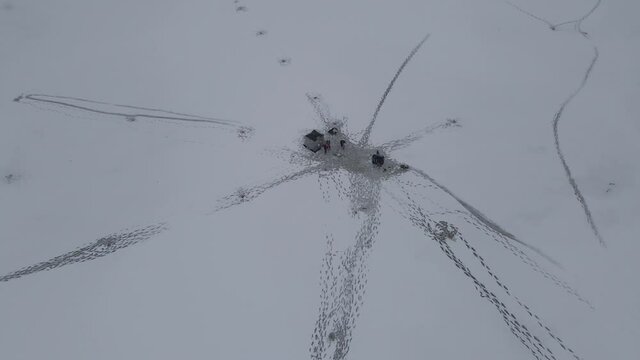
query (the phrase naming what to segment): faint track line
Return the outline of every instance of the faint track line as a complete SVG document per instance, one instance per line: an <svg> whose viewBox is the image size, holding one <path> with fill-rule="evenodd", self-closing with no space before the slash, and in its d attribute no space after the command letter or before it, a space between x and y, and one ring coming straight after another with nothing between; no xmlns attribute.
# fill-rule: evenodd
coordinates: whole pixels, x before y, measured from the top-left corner
<svg viewBox="0 0 640 360"><path fill-rule="evenodd" d="M533 19L537 20L544 23L548 25L550 29L555 30L555 25L551 22L544 18L538 16L532 13L509 1L506 1L506 3L513 7L520 12L528 16Z"/></svg>
<svg viewBox="0 0 640 360"><path fill-rule="evenodd" d="M118 104L92 100L76 97L40 94L23 94L14 99L15 102L24 103L31 105L40 104L47 104L101 115L121 117L129 121L135 121L140 118L181 122L200 123L209 124L222 127L235 129L241 138L245 138L251 135L253 128L246 126L234 121L188 114L153 108ZM132 110L134 111L126 112L122 110ZM106 107L101 110L100 106Z"/></svg>
<svg viewBox="0 0 640 360"><path fill-rule="evenodd" d="M380 145L379 148L385 152L390 152L398 150L404 148L421 139L426 135L434 132L439 129L446 129L452 127L460 127L457 121L452 119L447 119L447 120L424 128L406 136L400 139L393 140Z"/></svg>
<svg viewBox="0 0 640 360"><path fill-rule="evenodd" d="M380 110L384 103L387 97L394 85L396 81L406 66L430 36L428 33L412 50L403 62L388 85L383 94L381 99L378 104L370 122L364 131L362 137L359 142L359 145L362 146L368 143L371 132L376 120Z"/></svg>
<svg viewBox="0 0 640 360"><path fill-rule="evenodd" d="M561 118L565 109L569 104L581 91L585 86L599 57L599 53L597 47L594 47L594 56L584 76L580 85L561 105L559 109L554 116L553 123L554 140L557 154L561 162L567 178L574 192L574 194L582 207L588 223L599 242L603 247L607 247L592 216L591 212L585 199L581 192L562 151L560 146L558 126Z"/></svg>
<svg viewBox="0 0 640 360"><path fill-rule="evenodd" d="M547 20L523 9L515 4L507 1L507 3L519 11L528 16L549 25L550 29L554 31L560 26L574 24L574 30L584 38L590 42L593 49L593 56L585 72L579 85L565 100L560 106L553 119L552 124L556 152L565 173L565 175L573 191L577 201L580 203L588 224L599 243L602 247L606 247L606 243L603 238L593 217L587 202L582 193L572 173L565 156L561 149L559 133L559 123L566 108L573 101L576 96L582 92L588 81L599 58L599 49L593 42L587 33L583 31L581 27L582 23L596 11L602 5L602 0L597 0L593 7L578 19L562 22L554 24Z"/></svg>
<svg viewBox="0 0 640 360"><path fill-rule="evenodd" d="M591 9L580 18L575 20L567 21L556 24L556 27L568 24L574 23L576 31L577 31L584 36L587 37L586 33L582 31L581 26L582 22L586 20L589 17L601 6L602 0L597 0L597 1Z"/></svg>

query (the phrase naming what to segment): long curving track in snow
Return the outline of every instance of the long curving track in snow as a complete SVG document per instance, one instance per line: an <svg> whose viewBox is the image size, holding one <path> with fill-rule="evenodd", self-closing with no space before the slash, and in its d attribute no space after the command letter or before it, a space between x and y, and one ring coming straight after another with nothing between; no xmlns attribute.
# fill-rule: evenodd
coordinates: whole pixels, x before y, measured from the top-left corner
<svg viewBox="0 0 640 360"><path fill-rule="evenodd" d="M587 202L580 189L575 179L560 145L559 126L561 120L566 109L574 99L585 87L600 56L599 49L590 37L581 27L582 23L594 13L602 5L602 0L598 0L591 9L578 19L555 23L532 13L515 4L507 2L513 7L534 20L544 23L553 31L557 30L561 27L568 25L573 25L573 31L588 41L591 45L593 51L593 55L586 69L580 82L577 87L562 103L554 115L552 123L556 152L561 163L567 179L573 190L575 196L582 208L588 223L591 229L601 246L605 247L606 244L593 217Z"/></svg>

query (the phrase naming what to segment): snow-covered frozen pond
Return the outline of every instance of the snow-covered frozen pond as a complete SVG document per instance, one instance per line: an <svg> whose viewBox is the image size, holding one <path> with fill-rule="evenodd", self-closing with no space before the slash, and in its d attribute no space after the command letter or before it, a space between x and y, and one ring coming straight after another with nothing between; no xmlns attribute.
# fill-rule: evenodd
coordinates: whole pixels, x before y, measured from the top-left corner
<svg viewBox="0 0 640 360"><path fill-rule="evenodd" d="M0 0L0 359L228 359L269 358L292 359L634 359L640 351L640 288L637 284L640 218L640 26L635 19L640 3L628 0L459 1L455 0L345 1L242 0L196 1ZM315 128L324 134L332 148L314 153L302 147L302 138ZM377 150L386 160L378 168L370 159Z"/></svg>

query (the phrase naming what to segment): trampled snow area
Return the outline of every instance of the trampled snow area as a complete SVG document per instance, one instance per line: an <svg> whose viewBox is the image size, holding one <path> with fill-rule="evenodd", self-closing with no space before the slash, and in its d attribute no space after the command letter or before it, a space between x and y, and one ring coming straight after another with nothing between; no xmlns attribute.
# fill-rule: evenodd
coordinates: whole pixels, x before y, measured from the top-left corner
<svg viewBox="0 0 640 360"><path fill-rule="evenodd" d="M520 359L636 359L640 350L640 287L637 279L640 225L640 23L640 2L629 0L460 1L456 0L348 1L194 1L0 0L0 359L8 359ZM302 147L302 137L314 128L325 133L336 126L329 151L313 153ZM386 157L383 167L372 166L369 158L377 149Z"/></svg>

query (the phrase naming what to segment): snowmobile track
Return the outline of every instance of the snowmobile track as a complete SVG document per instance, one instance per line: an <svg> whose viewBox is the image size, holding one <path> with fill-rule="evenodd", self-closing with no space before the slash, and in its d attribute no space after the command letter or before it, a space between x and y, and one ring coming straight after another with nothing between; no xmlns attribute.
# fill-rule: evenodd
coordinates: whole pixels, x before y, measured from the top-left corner
<svg viewBox="0 0 640 360"><path fill-rule="evenodd" d="M552 121L554 140L557 155L561 163L567 179L573 191L577 201L580 203L588 223L593 233L601 246L606 247L606 244L594 220L590 209L587 202L578 186L577 182L572 173L564 154L561 149L559 133L559 124L565 110L568 106L582 91L586 85L599 58L599 49L593 42L587 33L583 31L581 27L583 22L593 14L602 5L602 0L597 0L593 7L578 19L561 22L555 24L545 19L525 10L518 6L510 2L506 2L519 11L533 19L547 24L552 31L558 30L560 26L574 24L574 31L590 42L594 54L588 66L578 87L564 100L555 114Z"/></svg>

